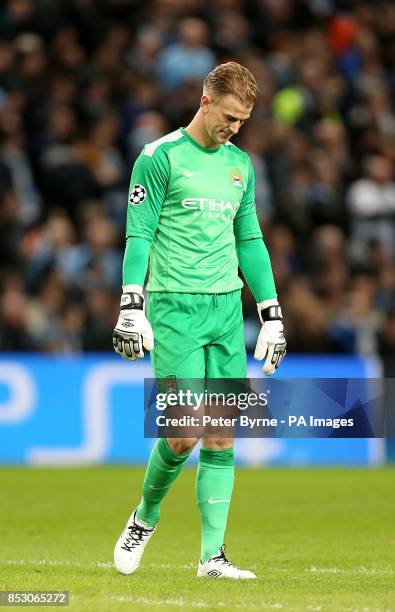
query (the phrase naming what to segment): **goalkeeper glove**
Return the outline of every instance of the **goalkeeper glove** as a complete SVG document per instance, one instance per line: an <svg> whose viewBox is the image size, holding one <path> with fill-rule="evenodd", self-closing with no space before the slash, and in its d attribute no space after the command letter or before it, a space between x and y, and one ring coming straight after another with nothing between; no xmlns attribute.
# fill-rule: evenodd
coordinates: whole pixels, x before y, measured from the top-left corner
<svg viewBox="0 0 395 612"><path fill-rule="evenodd" d="M286 353L286 342L284 336L281 308L276 299L270 299L257 304L258 312L262 327L258 337L254 358L260 361L265 360L263 366L263 372L267 375L272 375L280 364Z"/></svg>
<svg viewBox="0 0 395 612"><path fill-rule="evenodd" d="M141 287L137 285L129 285L124 287L120 308L121 311L113 333L113 342L114 350L121 355L124 359L128 359L133 361L144 356L143 347L147 350L151 351L154 346L154 341L153 332L150 324L145 315L145 305Z"/></svg>

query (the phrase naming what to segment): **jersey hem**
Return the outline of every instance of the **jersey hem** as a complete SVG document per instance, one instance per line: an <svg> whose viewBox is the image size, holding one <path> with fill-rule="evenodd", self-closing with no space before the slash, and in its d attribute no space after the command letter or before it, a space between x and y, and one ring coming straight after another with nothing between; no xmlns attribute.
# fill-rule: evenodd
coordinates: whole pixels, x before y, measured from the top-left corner
<svg viewBox="0 0 395 612"><path fill-rule="evenodd" d="M182 290L156 289L149 289L147 285L146 292L149 293L165 293L184 294L207 295L219 295L233 293L241 291L242 287L238 287L234 289L225 290L219 291L221 290L213 291L209 290L205 291L201 290L194 290L190 289Z"/></svg>

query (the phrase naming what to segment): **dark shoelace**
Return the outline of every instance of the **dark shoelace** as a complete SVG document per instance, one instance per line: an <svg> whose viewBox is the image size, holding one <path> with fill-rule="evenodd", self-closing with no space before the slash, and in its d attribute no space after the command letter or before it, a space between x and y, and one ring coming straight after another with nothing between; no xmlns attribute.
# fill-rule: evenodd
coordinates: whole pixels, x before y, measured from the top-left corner
<svg viewBox="0 0 395 612"><path fill-rule="evenodd" d="M232 566L234 565L230 562L228 560L225 555L225 545L223 545L220 549L220 553L218 556L214 557L213 558L213 559L221 561L222 564L225 565Z"/></svg>
<svg viewBox="0 0 395 612"><path fill-rule="evenodd" d="M148 536L152 529L147 529L143 527L136 524L134 524L127 527L129 533L124 543L121 548L130 552L134 547L140 544L143 540L144 536Z"/></svg>

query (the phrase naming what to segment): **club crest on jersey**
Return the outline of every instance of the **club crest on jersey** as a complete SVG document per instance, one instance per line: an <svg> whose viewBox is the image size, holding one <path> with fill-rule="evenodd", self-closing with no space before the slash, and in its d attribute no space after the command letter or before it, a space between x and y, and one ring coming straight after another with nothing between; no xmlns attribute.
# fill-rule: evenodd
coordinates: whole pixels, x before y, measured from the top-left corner
<svg viewBox="0 0 395 612"><path fill-rule="evenodd" d="M137 206L143 203L147 196L147 192L144 186L140 184L136 184L130 189L129 200L130 204L134 206Z"/></svg>
<svg viewBox="0 0 395 612"><path fill-rule="evenodd" d="M178 390L177 379L175 375L167 375L164 380L167 394L168 393L177 393Z"/></svg>
<svg viewBox="0 0 395 612"><path fill-rule="evenodd" d="M230 174L233 186L236 187L243 188L243 183L242 176L241 172L239 168L234 168L236 169L232 169Z"/></svg>

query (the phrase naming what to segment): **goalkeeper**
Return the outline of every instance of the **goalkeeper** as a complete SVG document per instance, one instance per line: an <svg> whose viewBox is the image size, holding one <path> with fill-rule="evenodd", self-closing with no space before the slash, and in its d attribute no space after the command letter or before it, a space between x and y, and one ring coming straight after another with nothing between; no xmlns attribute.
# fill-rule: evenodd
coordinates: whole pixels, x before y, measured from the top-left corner
<svg viewBox="0 0 395 612"><path fill-rule="evenodd" d="M263 240L255 209L253 169L248 155L229 141L251 115L257 92L257 84L251 72L237 63L229 62L218 66L206 77L199 109L189 125L146 145L134 165L131 180L127 218L127 238L123 269L123 291L120 315L113 335L114 349L125 358L133 360L144 357L144 349L150 351L155 376L160 379L215 378L246 379L247 363L244 341L241 296L242 282L238 275L239 267L257 302L258 313L262 326L257 342L255 358L262 361L265 375L273 374L286 353L281 310L278 303L269 256ZM201 518L201 554L197 573L198 577L256 578L251 571L239 569L225 558L224 537L234 481L233 438L203 437L196 480L196 499ZM144 479L141 501L130 517L116 544L114 553L115 567L120 573L131 574L138 568L145 546L155 531L160 515L161 502L181 471L198 438L159 438L151 452ZM149 263L146 306L142 290Z"/></svg>

